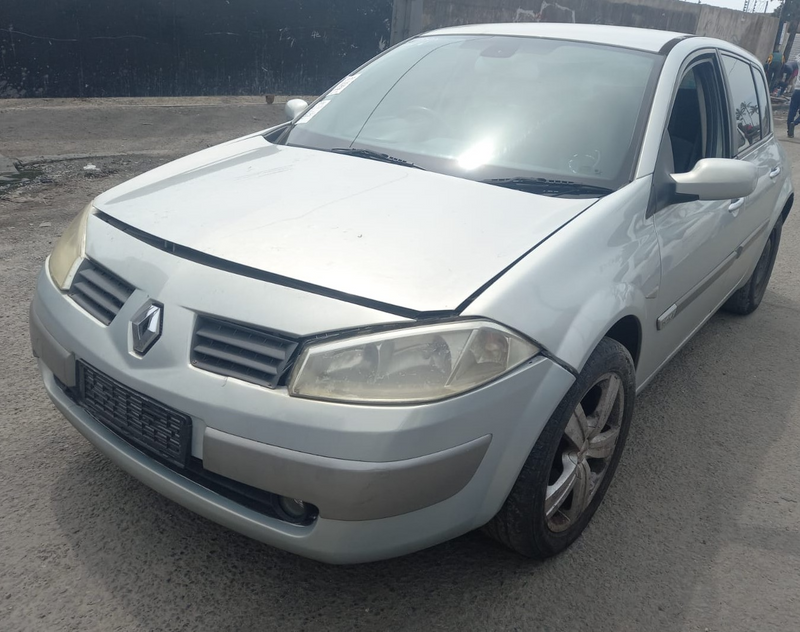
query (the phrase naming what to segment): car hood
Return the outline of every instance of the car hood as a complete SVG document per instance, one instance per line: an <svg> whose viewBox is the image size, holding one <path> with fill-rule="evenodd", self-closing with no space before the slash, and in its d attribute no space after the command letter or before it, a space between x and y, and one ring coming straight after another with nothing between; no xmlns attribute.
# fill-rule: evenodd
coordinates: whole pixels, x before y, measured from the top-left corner
<svg viewBox="0 0 800 632"><path fill-rule="evenodd" d="M543 240L594 202L590 199L560 199L534 195L431 172L326 152L274 145L255 135L220 145L169 163L109 190L95 200L95 207L113 218L156 237L205 254L332 291L417 312L456 310L463 302Z"/></svg>

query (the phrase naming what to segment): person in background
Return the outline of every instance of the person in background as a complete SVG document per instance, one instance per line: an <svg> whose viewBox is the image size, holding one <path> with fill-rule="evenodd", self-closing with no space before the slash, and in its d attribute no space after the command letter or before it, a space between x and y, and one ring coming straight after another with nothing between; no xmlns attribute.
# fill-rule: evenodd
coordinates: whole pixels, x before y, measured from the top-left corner
<svg viewBox="0 0 800 632"><path fill-rule="evenodd" d="M771 93L775 90L779 77L780 71L784 64L784 58L780 50L781 49L776 49L769 57L765 66L770 92Z"/></svg>
<svg viewBox="0 0 800 632"><path fill-rule="evenodd" d="M800 123L798 119L798 110L800 110L800 90L796 90L792 94L790 101L787 123L788 128L787 131L788 138L794 138L794 129L796 125Z"/></svg>
<svg viewBox="0 0 800 632"><path fill-rule="evenodd" d="M800 69L800 65L797 60L790 60L783 65L780 74L780 80L777 85L779 96L783 96L789 86L793 87L797 79Z"/></svg>

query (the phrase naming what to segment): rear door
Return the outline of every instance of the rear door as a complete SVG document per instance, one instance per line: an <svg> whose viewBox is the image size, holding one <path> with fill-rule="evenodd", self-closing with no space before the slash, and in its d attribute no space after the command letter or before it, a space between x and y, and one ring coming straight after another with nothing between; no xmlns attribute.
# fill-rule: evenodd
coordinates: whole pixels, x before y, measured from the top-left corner
<svg viewBox="0 0 800 632"><path fill-rule="evenodd" d="M738 241L739 255L732 269L737 285L749 275L767 238L769 220L778 202L781 167L780 156L772 131L771 108L766 85L766 79L760 67L756 67L743 58L723 51L721 55L725 75L734 134L734 153L739 159L755 164L759 175L757 188L736 212L735 234Z"/></svg>

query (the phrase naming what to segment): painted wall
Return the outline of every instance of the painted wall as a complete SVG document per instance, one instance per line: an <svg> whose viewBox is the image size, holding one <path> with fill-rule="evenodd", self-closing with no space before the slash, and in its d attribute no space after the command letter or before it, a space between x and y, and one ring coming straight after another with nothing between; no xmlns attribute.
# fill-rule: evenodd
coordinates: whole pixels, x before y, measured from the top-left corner
<svg viewBox="0 0 800 632"><path fill-rule="evenodd" d="M24 97L163 96L237 94L316 94L326 89L347 73L385 48L389 44L393 0L193 0L0 0L0 97Z"/></svg>
<svg viewBox="0 0 800 632"><path fill-rule="evenodd" d="M764 59L769 55L778 25L777 19L769 15L743 13L738 11L674 0L499 0L395 0L395 14L399 13L398 5L422 3L419 19L407 31L406 36L431 29L454 25L487 22L523 22L530 21L594 23L660 29L717 37L739 45ZM393 42L398 39L397 34L393 32Z"/></svg>

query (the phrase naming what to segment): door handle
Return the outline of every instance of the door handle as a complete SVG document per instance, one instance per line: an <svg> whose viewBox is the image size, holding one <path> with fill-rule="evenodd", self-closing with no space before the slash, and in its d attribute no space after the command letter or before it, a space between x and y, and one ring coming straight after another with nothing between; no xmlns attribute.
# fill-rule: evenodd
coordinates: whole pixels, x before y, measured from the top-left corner
<svg viewBox="0 0 800 632"><path fill-rule="evenodd" d="M733 200L727 209L731 212L735 212L739 210L743 206L745 202L745 198L744 197Z"/></svg>
<svg viewBox="0 0 800 632"><path fill-rule="evenodd" d="M779 166L775 166L769 173L769 177L773 179L777 178L780 175L781 171L781 167Z"/></svg>

